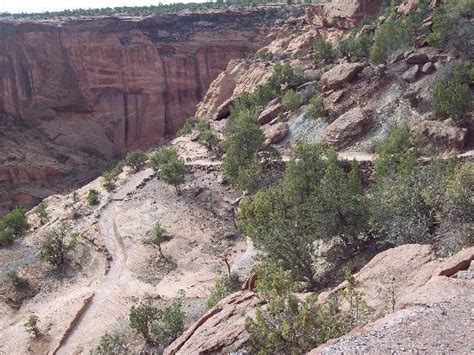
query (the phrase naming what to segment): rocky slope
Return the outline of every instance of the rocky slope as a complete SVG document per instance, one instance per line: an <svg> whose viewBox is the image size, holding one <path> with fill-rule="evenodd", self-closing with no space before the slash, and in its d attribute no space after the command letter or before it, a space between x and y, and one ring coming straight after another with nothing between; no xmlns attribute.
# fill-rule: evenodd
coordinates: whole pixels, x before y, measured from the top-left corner
<svg viewBox="0 0 474 355"><path fill-rule="evenodd" d="M54 195L44 200L50 220L42 226L34 212L27 214L32 229L24 238L8 248L0 249L0 279L4 281L8 270L17 269L28 281L29 287L23 292L12 294L4 282L0 283L0 336L2 340L0 351L7 353L22 352L69 354L74 353L88 353L96 347L99 339L105 332L126 330L130 307L138 300L148 298L166 304L178 295L179 290L184 291L184 306L189 323L205 312L205 300L216 278L227 270L220 253L227 253L229 262L233 264L246 249L245 239L236 237L232 220L233 201L241 195L220 184L220 173L205 148L186 139L179 139L173 144L187 160L188 171L181 196L177 196L173 187L155 179L151 168L135 173L127 170L120 175L115 191L109 193L101 187L102 177L68 195ZM80 246L71 258L66 270L57 270L37 260L39 244L47 232L64 224L72 230L81 233ZM167 260L162 260L154 248L145 246L141 243L158 220L172 237L162 247ZM36 314L41 320L40 328L43 335L40 339L31 339L22 327L29 314ZM90 207L85 197L91 188L100 193L100 204ZM133 352L146 351L147 347L136 339L132 332L127 330Z"/></svg>
<svg viewBox="0 0 474 355"><path fill-rule="evenodd" d="M472 317L469 310L474 301L471 290L474 285L474 248L467 249L452 257L445 259L437 257L432 247L428 245L404 245L381 253L376 256L355 275L359 288L364 295L367 303L380 319L361 328L355 329L348 335L312 350L309 354L370 353L388 353L392 351L425 352L430 353L442 350L458 353L468 353L472 351L470 340L474 335L474 330L468 326ZM254 315L256 308L265 303L253 291L245 290L228 296L205 314L178 339L166 349L165 354L207 353L211 352L228 353L249 345L249 337L245 330L245 317ZM334 289L320 295L321 302L328 294L343 290L346 287L345 282ZM392 301L387 295L393 290L394 309L392 310Z"/></svg>
<svg viewBox="0 0 474 355"><path fill-rule="evenodd" d="M11 206L32 206L38 203L44 198L53 194L76 188L96 176L107 167L107 162L99 157L92 157L85 153L54 143L46 134L27 125L22 121L7 116L0 118L0 215L6 213Z"/></svg>
<svg viewBox="0 0 474 355"><path fill-rule="evenodd" d="M98 148L103 156L96 159L99 165L118 152L155 143L163 134L174 132L202 96L195 115L210 122L219 137L234 99L268 79L275 63L284 60L303 71L303 83L294 89L302 99L302 107L291 113L286 111L278 98L269 103L258 119L268 139L282 153L284 162L295 141L322 142L338 150L340 159L357 159L364 175L370 175L374 143L385 136L393 123L405 122L427 138L427 154L452 151L472 160L468 131L449 122L434 121L427 103L434 82L458 62L457 54L426 46L405 51L387 65L375 65L362 61L320 65L311 58L314 37L319 34L332 41L366 15L377 13L382 1L339 0L325 6L294 6L275 24L279 30L267 38L267 29L260 28L254 11L232 23L235 13L173 16L135 22L112 19L73 22L60 25L2 24L21 39L17 68L33 55L32 68L42 61L56 64L56 69L76 65L69 98L59 84L50 86L43 76L35 95L27 89L36 82L30 75L16 74L14 82L23 85L20 91L4 85L0 92L17 92L13 97L23 97L23 105L16 107L13 99L1 102L42 134L37 136L8 122L14 138L6 136L0 182L15 192L15 178L31 189L39 185L30 180L58 182L73 171L93 170L89 157L65 146ZM120 331L131 353L155 351L130 329L128 317L129 308L140 300L150 299L158 305L167 305L183 290L187 330L164 351L168 354L223 353L241 352L250 340L243 323L265 302L248 287L225 298L208 311L204 303L216 279L227 271L223 253L242 282L253 264L256 249L234 230L234 211L243 193L226 184L221 171L222 160L198 143L194 132L170 141L188 165L182 195L177 197L173 188L155 179L151 168L135 173L125 168L113 192L103 190L101 177L69 194L51 196L44 201L51 220L42 226L33 210L27 214L32 228L9 247L0 249L0 277L15 269L31 283L24 293L12 294L3 283L0 292L5 302L0 303L0 352L90 353L105 332ZM379 253L355 275L360 288L374 312L373 323L313 350L313 353L411 351L472 353L472 272L473 248L466 249L450 258L439 258L432 246L410 244ZM64 223L82 235L80 248L72 256L68 269L60 273L37 260L38 248L46 232ZM158 220L173 237L162 245L169 262L157 258L157 251L141 243ZM313 84L320 81L323 101L334 122L309 118L306 114ZM54 59L35 49L28 39L38 33L53 37L64 56ZM42 337L33 340L24 330L24 323L31 314L39 315ZM90 207L85 198L91 188L100 191L100 205ZM67 78L72 72L63 68L61 76L51 67L51 77ZM347 286L343 283L322 293L321 299ZM20 145L24 140L40 141L30 151ZM258 56L239 60L262 45ZM253 31L260 33L256 41L249 41ZM15 157L22 155L22 169ZM5 205L19 200L8 198ZM173 83L164 79L173 74ZM422 70L429 62L431 70ZM2 81L12 83L10 76Z"/></svg>

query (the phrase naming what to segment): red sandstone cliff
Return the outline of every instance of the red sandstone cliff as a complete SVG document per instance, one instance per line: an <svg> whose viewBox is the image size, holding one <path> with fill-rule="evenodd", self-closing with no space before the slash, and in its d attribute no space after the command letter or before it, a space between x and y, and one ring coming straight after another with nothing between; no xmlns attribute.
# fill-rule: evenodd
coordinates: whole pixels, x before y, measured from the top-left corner
<svg viewBox="0 0 474 355"><path fill-rule="evenodd" d="M156 143L164 135L174 133L189 115L193 115L196 105L205 93L209 85L226 66L230 59L245 57L267 42L262 11L159 16L138 21L111 19L77 21L60 24L0 23L0 110L33 122L58 143L89 150L96 150L108 157L130 148Z"/></svg>
<svg viewBox="0 0 474 355"><path fill-rule="evenodd" d="M61 191L71 178L80 180L103 169L104 163L131 149L144 148L157 144L163 136L176 132L188 117L194 115L197 103L201 100L210 84L232 59L245 57L270 41L268 36L272 21L268 11L250 10L246 11L222 11L197 14L165 15L140 20L109 18L44 23L6 21L0 22L0 114L7 113L26 126L20 134L14 125L0 126L7 134L0 143L0 215L7 208L19 205L28 207L52 193ZM272 10L273 16L286 16L284 11ZM41 134L31 136L28 129Z"/></svg>

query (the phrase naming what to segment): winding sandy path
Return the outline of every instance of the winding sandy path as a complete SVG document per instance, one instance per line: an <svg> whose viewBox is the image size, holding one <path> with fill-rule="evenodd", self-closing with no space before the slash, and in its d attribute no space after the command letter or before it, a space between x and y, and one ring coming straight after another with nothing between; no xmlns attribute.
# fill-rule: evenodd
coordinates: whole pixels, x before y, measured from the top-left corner
<svg viewBox="0 0 474 355"><path fill-rule="evenodd" d="M54 354L69 354L82 352L84 346L90 343L90 340L110 329L111 326L128 315L122 311L129 309L127 298L132 295L137 296L149 291L149 286L132 277L127 267L127 255L123 240L119 233L115 219L121 207L120 202L126 195L136 189L137 186L152 173L148 169L135 175L118 191L112 195L110 199L102 209L99 220L99 228L100 236L111 258L110 268L94 290L93 295L86 299L83 306L72 321L70 326L65 332Z"/></svg>
<svg viewBox="0 0 474 355"><path fill-rule="evenodd" d="M76 321L72 323L72 328L66 332L61 345L55 353L60 354L70 354L79 349L81 344L87 343L88 339L88 335L94 327L104 322L104 314L110 319L114 317L112 312L107 311L116 305L117 299L114 295L126 279L126 262L127 256L124 248L122 239L118 233L114 217L114 213L117 208L114 203L110 203L105 209L99 221L99 228L104 243L108 251L113 258L110 265L110 269L105 276L96 289L90 301L85 304L86 308L82 310L80 317Z"/></svg>

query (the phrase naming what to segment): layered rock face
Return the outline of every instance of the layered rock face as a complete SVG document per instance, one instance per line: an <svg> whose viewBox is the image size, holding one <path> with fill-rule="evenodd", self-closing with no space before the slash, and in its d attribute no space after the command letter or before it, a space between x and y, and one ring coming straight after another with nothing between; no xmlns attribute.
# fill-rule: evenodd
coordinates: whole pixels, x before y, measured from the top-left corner
<svg viewBox="0 0 474 355"><path fill-rule="evenodd" d="M6 213L11 207L18 206L26 207L35 205L48 196L80 185L100 173L107 165L104 159L94 158L85 153L56 144L43 133L13 118L0 116L0 215Z"/></svg>
<svg viewBox="0 0 474 355"><path fill-rule="evenodd" d="M201 100L210 84L232 59L245 57L270 41L268 34L271 22L268 11L250 10L238 12L232 11L196 14L167 15L139 20L111 18L72 21L61 23L0 22L0 111L14 117L35 131L45 133L35 144L44 146L52 144L88 154L87 167L92 160L110 161L128 150L153 146L165 136L176 132L188 117L194 114L197 103ZM6 140L0 151L1 190L0 212L15 205L28 207L55 190L51 183L51 174L33 173L24 169L30 164L19 149L6 149ZM37 153L45 157L35 161L43 172L48 171L61 178L69 176L73 170L54 162L55 157L40 149ZM36 184L36 194L18 190L31 183ZM17 141L24 139L10 131L8 137ZM272 16L284 16L283 12L273 11ZM45 193L40 187L46 185L50 186ZM10 162L12 166L6 167L4 162ZM28 151L28 139L24 148ZM66 160L71 154L65 153ZM57 147L52 150L65 150Z"/></svg>
<svg viewBox="0 0 474 355"><path fill-rule="evenodd" d="M109 19L71 22L62 24L24 24L0 23L0 110L36 123L57 142L71 146L92 148L107 156L135 147L153 144L161 137L175 132L189 115L193 115L196 105L205 93L209 85L227 65L230 59L246 57L266 42L262 12L244 13L223 12L212 14L174 15L151 18L136 22L117 19Z"/></svg>

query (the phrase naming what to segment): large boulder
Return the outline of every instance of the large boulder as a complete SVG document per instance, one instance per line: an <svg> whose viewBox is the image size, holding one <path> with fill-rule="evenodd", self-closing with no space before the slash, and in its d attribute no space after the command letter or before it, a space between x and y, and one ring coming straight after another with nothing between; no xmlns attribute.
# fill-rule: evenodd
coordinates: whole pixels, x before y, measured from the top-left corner
<svg viewBox="0 0 474 355"><path fill-rule="evenodd" d="M414 135L424 138L429 149L434 149L438 151L457 152L462 150L466 142L467 132L467 128L461 128L451 125L449 121L433 121L425 120L427 121L422 121L414 125L411 130Z"/></svg>
<svg viewBox="0 0 474 355"><path fill-rule="evenodd" d="M383 0L334 0L325 5L324 10L324 18L327 25L336 26L343 28L348 28L352 26L364 17L378 14L383 4Z"/></svg>
<svg viewBox="0 0 474 355"><path fill-rule="evenodd" d="M268 126L265 130L265 135L266 139L265 144L267 145L272 144L276 144L282 141L288 135L289 131L289 127L287 123L285 122L280 122L273 125Z"/></svg>
<svg viewBox="0 0 474 355"><path fill-rule="evenodd" d="M276 98L269 103L259 116L257 120L259 124L260 125L264 125L270 122L275 118L281 113L285 110L284 109L280 101L280 98Z"/></svg>
<svg viewBox="0 0 474 355"><path fill-rule="evenodd" d="M399 5L396 11L397 11L397 13L406 15L411 12L414 12L418 7L418 0L406 0L401 4Z"/></svg>
<svg viewBox="0 0 474 355"><path fill-rule="evenodd" d="M421 64L421 65L426 63L430 60L427 54L423 52L415 52L410 54L409 54L406 59L406 63L409 64Z"/></svg>
<svg viewBox="0 0 474 355"><path fill-rule="evenodd" d="M472 291L474 287L474 247L468 248L447 259L438 258L434 249L431 245L409 244L390 249L377 255L355 275L359 289L364 295L364 299L376 315L381 318L363 327L354 329L351 333L338 339L332 340L311 351L310 355L323 354L355 354L364 353L377 354L384 353L388 350L392 353L438 353L442 348L451 353L471 353L474 330L472 326L472 306L474 302L474 295ZM335 289L340 290L346 288L346 282ZM324 294L319 298L325 298L328 294Z"/></svg>
<svg viewBox="0 0 474 355"><path fill-rule="evenodd" d="M226 118L230 113L230 108L233 102L233 99L231 98L226 100L216 109L216 110L212 118L214 120L220 120Z"/></svg>
<svg viewBox="0 0 474 355"><path fill-rule="evenodd" d="M249 340L249 336L245 329L245 320L246 316L251 316L255 313L256 309L263 302L251 291L240 291L225 298L207 312L195 323L190 327L177 339L165 349L164 354L168 355L181 354L185 355L192 354L221 353L227 353L238 350L247 344Z"/></svg>
<svg viewBox="0 0 474 355"><path fill-rule="evenodd" d="M434 64L430 62L428 62L424 64L421 70L423 74L428 74L435 70L436 70Z"/></svg>
<svg viewBox="0 0 474 355"><path fill-rule="evenodd" d="M367 132L371 125L371 119L361 108L357 107L345 113L338 118L327 127L323 133L321 143L325 144L337 150L341 149L348 146Z"/></svg>
<svg viewBox="0 0 474 355"><path fill-rule="evenodd" d="M410 83L411 83L415 82L418 78L419 77L420 69L419 65L414 65L406 70L402 75L402 78L406 81Z"/></svg>
<svg viewBox="0 0 474 355"><path fill-rule="evenodd" d="M321 77L321 82L325 88L330 89L338 88L349 82L355 78L359 72L361 72L367 64L363 63L343 63L336 66L330 70L324 73Z"/></svg>

